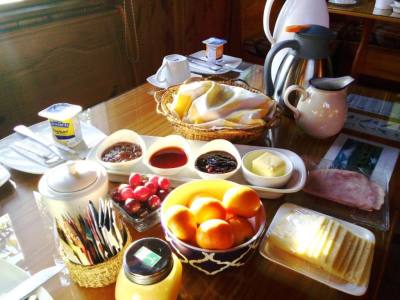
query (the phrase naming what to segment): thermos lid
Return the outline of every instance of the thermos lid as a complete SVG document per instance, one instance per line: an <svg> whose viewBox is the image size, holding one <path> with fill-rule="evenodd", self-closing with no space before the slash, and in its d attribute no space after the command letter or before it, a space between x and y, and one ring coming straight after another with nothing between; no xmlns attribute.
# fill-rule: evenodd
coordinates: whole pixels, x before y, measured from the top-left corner
<svg viewBox="0 0 400 300"><path fill-rule="evenodd" d="M306 26L298 32L296 34L303 38L312 39L332 39L336 36L335 35L329 28L323 26L317 25L308 25L310 26Z"/></svg>
<svg viewBox="0 0 400 300"><path fill-rule="evenodd" d="M46 182L49 188L54 191L60 193L72 193L80 191L85 189L95 183L98 177L98 168L96 163L87 161L69 161L54 168L49 171L46 175Z"/></svg>
<svg viewBox="0 0 400 300"><path fill-rule="evenodd" d="M173 259L171 249L165 241L157 238L143 238L132 243L127 249L124 255L123 264L124 273L129 280L140 285L149 285L154 284L164 279L171 271L173 267Z"/></svg>

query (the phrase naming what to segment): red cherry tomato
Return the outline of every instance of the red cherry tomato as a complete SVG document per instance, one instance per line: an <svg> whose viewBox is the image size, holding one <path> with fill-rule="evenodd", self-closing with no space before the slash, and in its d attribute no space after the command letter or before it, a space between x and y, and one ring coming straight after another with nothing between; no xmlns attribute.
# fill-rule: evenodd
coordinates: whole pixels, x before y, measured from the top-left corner
<svg viewBox="0 0 400 300"><path fill-rule="evenodd" d="M158 181L159 188L164 190L168 190L170 186L170 182L169 179L164 177L160 177Z"/></svg>
<svg viewBox="0 0 400 300"><path fill-rule="evenodd" d="M143 202L147 200L150 195L150 191L147 187L143 186L137 186L133 192L133 198L136 200Z"/></svg>
<svg viewBox="0 0 400 300"><path fill-rule="evenodd" d="M154 195L157 191L157 189L153 182L146 182L144 186L148 188L150 191L150 195Z"/></svg>
<svg viewBox="0 0 400 300"><path fill-rule="evenodd" d="M140 202L134 199L130 198L128 198L125 203L124 207L127 212L131 214L133 214L137 213L140 209L141 207Z"/></svg>
<svg viewBox="0 0 400 300"><path fill-rule="evenodd" d="M142 177L141 177L140 173L131 173L130 177L129 178L129 185L133 188L137 187L137 186L141 185L142 181Z"/></svg>
<svg viewBox="0 0 400 300"><path fill-rule="evenodd" d="M119 189L114 189L111 193L111 197L114 201L119 202L123 202L126 200L122 198L121 193L117 190Z"/></svg>
<svg viewBox="0 0 400 300"><path fill-rule="evenodd" d="M152 209L156 209L156 208L160 207L161 203L161 199L156 195L152 195L148 200L148 204Z"/></svg>
<svg viewBox="0 0 400 300"><path fill-rule="evenodd" d="M120 192L122 199L127 200L129 198L134 198L134 192L132 188L130 187L127 187L123 188Z"/></svg>
<svg viewBox="0 0 400 300"><path fill-rule="evenodd" d="M127 187L130 188L130 185L128 184L120 184L117 189L118 189L118 193L119 192L123 191L121 190Z"/></svg>

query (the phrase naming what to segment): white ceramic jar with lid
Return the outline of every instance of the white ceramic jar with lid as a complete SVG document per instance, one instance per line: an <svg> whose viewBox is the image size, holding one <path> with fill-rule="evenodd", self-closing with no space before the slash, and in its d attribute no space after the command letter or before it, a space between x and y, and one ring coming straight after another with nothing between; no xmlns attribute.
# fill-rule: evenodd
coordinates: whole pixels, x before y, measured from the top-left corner
<svg viewBox="0 0 400 300"><path fill-rule="evenodd" d="M69 161L53 168L46 172L39 181L38 189L42 199L46 206L49 212L55 219L67 214L74 216L81 214L85 211L89 201L92 201L96 207L98 207L99 199L107 197L108 191L108 178L107 173L104 167L95 161L89 161L78 160L74 161Z"/></svg>

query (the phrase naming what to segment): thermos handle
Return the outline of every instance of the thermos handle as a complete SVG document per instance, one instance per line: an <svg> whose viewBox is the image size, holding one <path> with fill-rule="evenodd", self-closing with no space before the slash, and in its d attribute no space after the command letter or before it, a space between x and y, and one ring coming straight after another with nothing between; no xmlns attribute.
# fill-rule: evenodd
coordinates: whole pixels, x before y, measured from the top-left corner
<svg viewBox="0 0 400 300"><path fill-rule="evenodd" d="M281 50L285 48L291 48L295 50L298 50L300 45L299 44L297 40L285 40L274 45L267 54L264 66L264 75L266 94L267 96L272 97L274 93L274 87L272 77L272 66L273 60L276 54Z"/></svg>
<svg viewBox="0 0 400 300"><path fill-rule="evenodd" d="M270 19L271 11L274 1L275 0L267 0L266 4L265 5L263 17L263 27L267 38L271 44L272 45L274 45L276 42L273 37L271 32L270 25Z"/></svg>
<svg viewBox="0 0 400 300"><path fill-rule="evenodd" d="M288 87L285 92L284 95L284 102L287 107L294 113L294 117L296 120L299 119L301 114L299 110L290 103L289 98L290 94L295 91L297 91L301 93L301 96L299 102L302 101L304 101L308 96L308 94L306 90L301 87L297 85L293 85L289 87Z"/></svg>

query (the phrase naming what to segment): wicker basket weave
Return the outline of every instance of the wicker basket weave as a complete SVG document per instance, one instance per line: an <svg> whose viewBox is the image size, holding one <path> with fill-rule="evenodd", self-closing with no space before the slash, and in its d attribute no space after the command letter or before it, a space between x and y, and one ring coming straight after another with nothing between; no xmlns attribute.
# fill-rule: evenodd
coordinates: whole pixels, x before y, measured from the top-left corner
<svg viewBox="0 0 400 300"><path fill-rule="evenodd" d="M131 244L132 240L131 236L128 229L126 229L127 233L127 240L122 250L114 256L102 263L91 266L85 266L76 264L69 261L63 254L63 259L68 269L71 279L75 282L82 287L96 288L103 287L115 283L119 272L122 266L123 258L126 248Z"/></svg>
<svg viewBox="0 0 400 300"><path fill-rule="evenodd" d="M247 127L239 129L235 129L227 127L212 129L206 128L192 124L186 123L179 119L170 111L169 106L173 101L173 97L177 92L179 88L179 85L155 92L154 98L157 104L156 112L164 116L165 116L172 125L176 133L188 139L208 141L215 139L224 139L238 143L247 143L262 137L266 130L271 128L278 127L282 110L280 106L275 102L265 119L265 125L250 125ZM262 92L256 89L249 87L248 84L243 81L237 81L220 78L191 78L191 81L198 81L213 80L223 84L241 87L252 92L262 94Z"/></svg>

